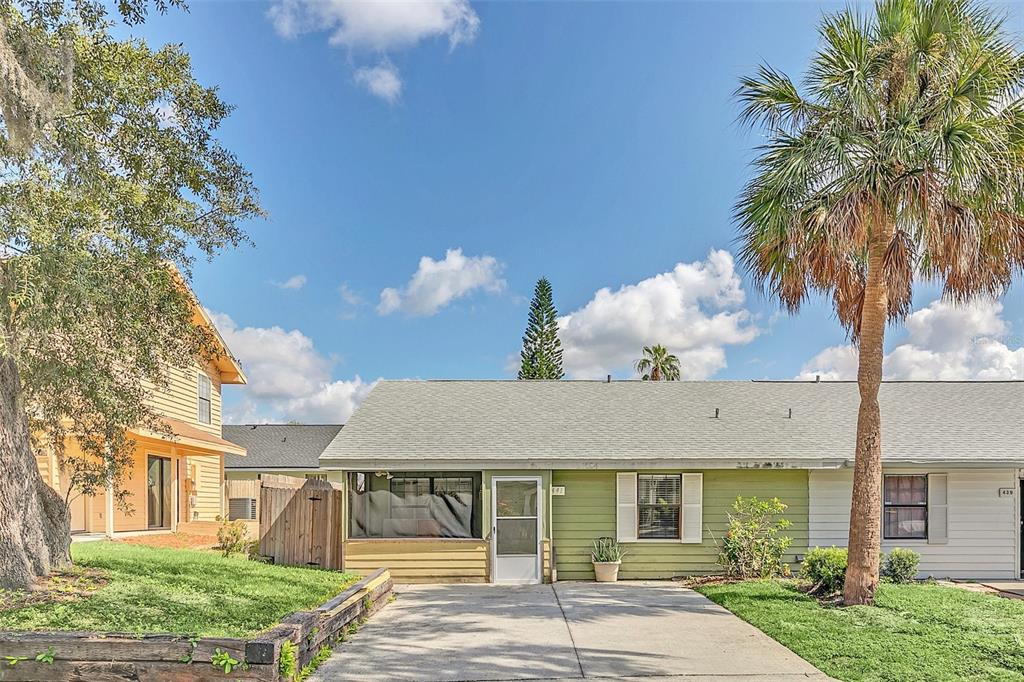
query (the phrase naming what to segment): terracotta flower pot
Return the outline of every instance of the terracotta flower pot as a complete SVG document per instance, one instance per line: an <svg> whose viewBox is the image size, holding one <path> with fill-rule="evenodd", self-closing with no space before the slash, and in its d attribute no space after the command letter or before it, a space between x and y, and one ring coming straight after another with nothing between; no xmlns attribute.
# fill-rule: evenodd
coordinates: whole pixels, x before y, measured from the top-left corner
<svg viewBox="0 0 1024 682"><path fill-rule="evenodd" d="M595 576L597 582L616 582L621 562L620 560L615 562L592 562L594 568Z"/></svg>

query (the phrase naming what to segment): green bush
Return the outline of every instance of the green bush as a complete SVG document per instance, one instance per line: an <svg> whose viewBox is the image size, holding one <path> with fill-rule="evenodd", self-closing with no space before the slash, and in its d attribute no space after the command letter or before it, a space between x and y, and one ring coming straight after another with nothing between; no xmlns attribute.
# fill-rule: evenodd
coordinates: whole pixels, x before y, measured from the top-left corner
<svg viewBox="0 0 1024 682"><path fill-rule="evenodd" d="M838 593L842 590L848 561L847 549L834 547L824 548L817 547L807 553L801 566L801 576L812 583L812 592L825 595Z"/></svg>
<svg viewBox="0 0 1024 682"><path fill-rule="evenodd" d="M912 550L897 547L890 551L883 564L882 575L890 581L899 584L906 584L912 582L917 574L921 555Z"/></svg>
<svg viewBox="0 0 1024 682"><path fill-rule="evenodd" d="M734 501L733 512L728 514L729 526L720 546L719 563L729 577L750 578L769 578L788 574L789 568L781 559L792 543L792 539L780 534L792 524L781 516L788 506L776 498L763 500L756 497L744 498L740 496Z"/></svg>
<svg viewBox="0 0 1024 682"><path fill-rule="evenodd" d="M226 557L238 553L246 553L249 548L249 542L247 535L246 523L242 520L231 521L227 517L217 516L216 520L220 523L217 534L218 541L217 548Z"/></svg>

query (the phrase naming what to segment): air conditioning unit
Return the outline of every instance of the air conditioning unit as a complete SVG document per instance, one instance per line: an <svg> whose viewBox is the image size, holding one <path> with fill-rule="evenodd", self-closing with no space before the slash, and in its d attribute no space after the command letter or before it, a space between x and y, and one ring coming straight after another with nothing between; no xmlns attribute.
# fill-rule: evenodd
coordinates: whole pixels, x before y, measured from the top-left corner
<svg viewBox="0 0 1024 682"><path fill-rule="evenodd" d="M255 498L229 498L228 503L228 516L230 520L256 520L257 502Z"/></svg>

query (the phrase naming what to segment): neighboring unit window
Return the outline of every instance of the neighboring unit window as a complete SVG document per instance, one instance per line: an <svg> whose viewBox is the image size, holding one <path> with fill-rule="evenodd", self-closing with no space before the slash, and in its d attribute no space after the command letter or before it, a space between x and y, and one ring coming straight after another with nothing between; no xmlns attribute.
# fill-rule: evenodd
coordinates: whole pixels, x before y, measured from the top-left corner
<svg viewBox="0 0 1024 682"><path fill-rule="evenodd" d="M198 422L205 424L211 424L211 404L212 384L210 378L204 373L198 374Z"/></svg>
<svg viewBox="0 0 1024 682"><path fill-rule="evenodd" d="M927 475L884 475L884 485L883 526L885 539L927 539L927 518L928 504Z"/></svg>
<svg viewBox="0 0 1024 682"><path fill-rule="evenodd" d="M423 537L446 538L481 538L481 474L472 472L393 472L389 474L361 472L349 474L349 537L354 538L410 538Z"/></svg>
<svg viewBox="0 0 1024 682"><path fill-rule="evenodd" d="M322 480L327 481L327 474L323 473L307 473L304 477L308 480Z"/></svg>
<svg viewBox="0 0 1024 682"><path fill-rule="evenodd" d="M681 475L661 475L639 474L637 478L637 491L638 539L680 539L681 499Z"/></svg>

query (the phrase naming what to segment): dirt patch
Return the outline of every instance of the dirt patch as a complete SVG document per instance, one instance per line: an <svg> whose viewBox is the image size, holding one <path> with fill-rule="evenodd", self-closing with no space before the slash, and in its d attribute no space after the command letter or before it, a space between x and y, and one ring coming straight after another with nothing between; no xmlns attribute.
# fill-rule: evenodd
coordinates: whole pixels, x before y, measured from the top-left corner
<svg viewBox="0 0 1024 682"><path fill-rule="evenodd" d="M743 582L741 578L734 578L721 575L707 575L705 576L680 576L672 578L672 581L679 583L682 587L693 588L710 585L719 585Z"/></svg>
<svg viewBox="0 0 1024 682"><path fill-rule="evenodd" d="M49 578L39 580L33 588L28 590L0 590L0 611L17 609L38 604L65 602L89 596L109 582L104 573L100 570L73 566L68 569L54 572Z"/></svg>
<svg viewBox="0 0 1024 682"><path fill-rule="evenodd" d="M137 544L160 548L185 549L209 549L217 545L218 541L216 535L198 534L176 532L147 535L142 535L119 538L118 541L129 544Z"/></svg>

